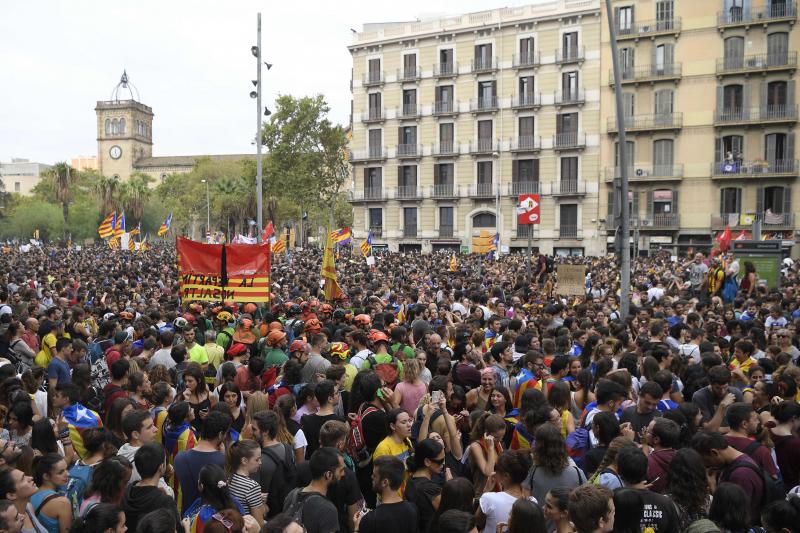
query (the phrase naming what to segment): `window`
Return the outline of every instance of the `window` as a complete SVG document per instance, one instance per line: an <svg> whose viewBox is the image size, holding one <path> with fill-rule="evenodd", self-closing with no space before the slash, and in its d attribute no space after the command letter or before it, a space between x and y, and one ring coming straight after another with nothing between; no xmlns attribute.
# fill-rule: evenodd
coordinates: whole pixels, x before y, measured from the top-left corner
<svg viewBox="0 0 800 533"><path fill-rule="evenodd" d="M416 126L404 126L399 128L398 129L398 144L403 145L416 145Z"/></svg>
<svg viewBox="0 0 800 533"><path fill-rule="evenodd" d="M742 192L740 188L732 187L722 188L720 192L720 212L723 216L729 214L737 214L741 212L741 204Z"/></svg>
<svg viewBox="0 0 800 533"><path fill-rule="evenodd" d="M402 189L400 192L407 192L409 193L416 190L417 182L417 165L402 165L398 167L398 187Z"/></svg>
<svg viewBox="0 0 800 533"><path fill-rule="evenodd" d="M379 236L382 231L383 222L382 215L382 208L369 208L368 216L369 226L370 231Z"/></svg>
<svg viewBox="0 0 800 533"><path fill-rule="evenodd" d="M439 207L439 233L440 237L453 237L454 221L454 207Z"/></svg>
<svg viewBox="0 0 800 533"><path fill-rule="evenodd" d="M417 237L417 208L413 207L406 207L403 209L404 227L404 236L409 237Z"/></svg>
<svg viewBox="0 0 800 533"><path fill-rule="evenodd" d="M111 120L106 118L105 123L105 134L107 135L111 135L113 134Z"/></svg>
<svg viewBox="0 0 800 533"><path fill-rule="evenodd" d="M454 93L452 85L445 85L436 87L436 103L452 103Z"/></svg>
<svg viewBox="0 0 800 533"><path fill-rule="evenodd" d="M785 65L788 61L788 33L782 32L777 32L768 35L767 41L768 59L768 65L773 66Z"/></svg>
<svg viewBox="0 0 800 533"><path fill-rule="evenodd" d="M451 73L453 70L453 49L443 49L439 50L440 72L444 74Z"/></svg>
<svg viewBox="0 0 800 533"><path fill-rule="evenodd" d="M491 120L482 120L478 122L478 137L479 141L491 141L492 137L492 133L493 125Z"/></svg>
<svg viewBox="0 0 800 533"><path fill-rule="evenodd" d="M621 75L623 80L634 79L634 68L635 64L634 60L635 56L635 50L630 47L626 47L619 50L620 58L620 67Z"/></svg>
<svg viewBox="0 0 800 533"><path fill-rule="evenodd" d="M481 161L477 163L477 182L479 186L483 185L487 185L491 186L493 180L492 175L492 161Z"/></svg>
<svg viewBox="0 0 800 533"><path fill-rule="evenodd" d="M578 97L578 72L576 71L562 73L561 87L563 100L566 101L576 100Z"/></svg>
<svg viewBox="0 0 800 533"><path fill-rule="evenodd" d="M787 160L789 146L787 142L787 134L783 133L773 133L765 136L765 159L772 165L779 164Z"/></svg>
<svg viewBox="0 0 800 533"><path fill-rule="evenodd" d="M452 163L434 164L434 182L435 186L446 185L450 185L452 191L452 186L454 179L454 164Z"/></svg>
<svg viewBox="0 0 800 533"><path fill-rule="evenodd" d="M380 82L381 78L381 60L378 58L368 60L368 82L373 83Z"/></svg>
<svg viewBox="0 0 800 533"><path fill-rule="evenodd" d="M441 149L448 148L452 151L454 143L454 123L439 123L439 141Z"/></svg>
<svg viewBox="0 0 800 533"><path fill-rule="evenodd" d="M741 163L743 156L743 136L737 135L729 135L721 138L717 138L715 142L716 148L715 160L717 163L728 162L734 162Z"/></svg>
<svg viewBox="0 0 800 533"><path fill-rule="evenodd" d="M655 92L655 107L654 111L656 116L655 119L657 124L671 124L673 119L674 103L674 91L671 89L662 89Z"/></svg>
<svg viewBox="0 0 800 533"><path fill-rule="evenodd" d="M534 93L534 76L525 76L519 78L519 96L522 101L527 101Z"/></svg>
<svg viewBox="0 0 800 533"><path fill-rule="evenodd" d="M14 192L19 193L21 192L21 182L17 181L15 182L14 183Z"/></svg>
<svg viewBox="0 0 800 533"><path fill-rule="evenodd" d="M562 157L560 161L561 172L560 176L562 185L566 183L572 183L577 184L578 178L578 157Z"/></svg>
<svg viewBox="0 0 800 533"><path fill-rule="evenodd" d="M743 6L744 0L725 0L725 4L727 7L727 22L731 23L734 22L742 22L744 13Z"/></svg>
<svg viewBox="0 0 800 533"><path fill-rule="evenodd" d="M381 93L370 93L368 97L370 116L372 116L374 110L380 112L381 106Z"/></svg>
<svg viewBox="0 0 800 533"><path fill-rule="evenodd" d="M671 139L662 139L654 141L653 146L654 175L659 176L670 176L673 174L674 156L674 141Z"/></svg>
<svg viewBox="0 0 800 533"><path fill-rule="evenodd" d="M725 39L724 46L724 63L726 69L735 69L743 67L744 59L744 38L736 36Z"/></svg>
<svg viewBox="0 0 800 533"><path fill-rule="evenodd" d="M539 194L539 159L520 159L512 162L512 194Z"/></svg>
<svg viewBox="0 0 800 533"><path fill-rule="evenodd" d="M625 35L630 34L633 24L634 6L624 6L616 9L617 30L619 35Z"/></svg>
<svg viewBox="0 0 800 533"><path fill-rule="evenodd" d="M725 86L723 90L723 111L727 116L732 114L732 118L734 118L741 115L744 103L744 91L742 85L735 84Z"/></svg>
<svg viewBox="0 0 800 533"><path fill-rule="evenodd" d="M577 214L577 204L562 204L560 207L559 221L560 221L559 233L561 238L573 238L577 237L577 225L578 221Z"/></svg>
<svg viewBox="0 0 800 533"><path fill-rule="evenodd" d="M656 2L656 29L660 31L674 29L674 4L673 0L660 0Z"/></svg>
<svg viewBox="0 0 800 533"><path fill-rule="evenodd" d="M475 53L474 62L476 69L487 69L492 68L492 44L490 43L485 44L475 45L474 52Z"/></svg>
<svg viewBox="0 0 800 533"><path fill-rule="evenodd" d="M119 134L123 134L123 136L126 132L126 122L125 118L121 118L119 122Z"/></svg>
<svg viewBox="0 0 800 533"><path fill-rule="evenodd" d="M781 186L772 186L759 189L759 191L763 196L763 204L758 211L760 213L770 211L770 212L780 214L789 212L784 210L786 197L789 192L788 188Z"/></svg>
<svg viewBox="0 0 800 533"><path fill-rule="evenodd" d="M403 54L403 78L407 79L411 79L416 77L416 54Z"/></svg>
<svg viewBox="0 0 800 533"><path fill-rule="evenodd" d="M771 17L784 17L793 13L789 9L787 0L772 0L769 3L769 13Z"/></svg>
<svg viewBox="0 0 800 533"><path fill-rule="evenodd" d="M673 190L657 190L651 192L652 200L652 206L647 206L650 210L649 212L654 215L661 215L673 213L675 211L673 203Z"/></svg>
<svg viewBox="0 0 800 533"><path fill-rule="evenodd" d="M520 148L532 148L534 141L534 117L521 117L518 119L519 123L519 139Z"/></svg>
<svg viewBox="0 0 800 533"><path fill-rule="evenodd" d="M492 213L480 213L473 216L472 220L472 224L473 228L491 228L495 227L496 223L496 216Z"/></svg>
<svg viewBox="0 0 800 533"><path fill-rule="evenodd" d="M478 83L478 107L483 108L496 107L496 102L495 96L496 94L496 81L486 81Z"/></svg>
<svg viewBox="0 0 800 533"><path fill-rule="evenodd" d="M370 129L368 133L369 147L369 153L370 157L379 157L382 153L383 149L382 144L382 129Z"/></svg>
<svg viewBox="0 0 800 533"><path fill-rule="evenodd" d="M622 94L623 98L623 116L627 119L629 119L635 115L635 93L626 92ZM631 124L631 120L626 120L626 124Z"/></svg>
<svg viewBox="0 0 800 533"><path fill-rule="evenodd" d="M672 72L674 61L674 45L670 43L664 43L666 44L661 44L655 47L653 62L655 69L655 73L659 75L670 75Z"/></svg>
<svg viewBox="0 0 800 533"><path fill-rule="evenodd" d="M793 94L794 88L794 83L788 83L785 81L774 81L767 83L762 81L762 89L766 94L762 93L761 113L763 119L776 118L784 117L795 111L789 107L789 96Z"/></svg>
<svg viewBox="0 0 800 533"><path fill-rule="evenodd" d="M403 90L402 97L403 108L402 111L403 116L412 116L417 114L416 97L416 89L407 89Z"/></svg>
<svg viewBox="0 0 800 533"><path fill-rule="evenodd" d="M635 160L635 145L634 141L626 141L626 151L627 149L626 158L628 162L627 168L631 169ZM615 141L615 168L618 169L622 166L620 164L619 149L619 143Z"/></svg>
<svg viewBox="0 0 800 533"><path fill-rule="evenodd" d="M579 55L578 50L578 32L568 32L563 34L562 35L562 48L563 58L569 60L577 59Z"/></svg>
<svg viewBox="0 0 800 533"><path fill-rule="evenodd" d="M364 192L365 198L380 198L382 193L382 169L379 167L369 167L364 169Z"/></svg>
<svg viewBox="0 0 800 533"><path fill-rule="evenodd" d="M557 134L576 134L578 129L578 113L563 113L557 115Z"/></svg>
<svg viewBox="0 0 800 533"><path fill-rule="evenodd" d="M523 65L527 65L535 63L534 48L534 37L529 37L527 38L523 38L519 40L519 64Z"/></svg>

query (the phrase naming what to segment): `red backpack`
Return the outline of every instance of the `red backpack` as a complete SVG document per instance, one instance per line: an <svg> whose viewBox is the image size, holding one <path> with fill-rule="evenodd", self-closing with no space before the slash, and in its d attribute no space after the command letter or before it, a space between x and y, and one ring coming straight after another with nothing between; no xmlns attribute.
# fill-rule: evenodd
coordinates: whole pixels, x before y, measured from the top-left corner
<svg viewBox="0 0 800 533"><path fill-rule="evenodd" d="M347 436L346 446L348 454L360 468L368 465L371 459L371 455L367 449L362 422L363 424L363 419L370 414L379 410L375 407L366 403L361 405L357 413L350 415L350 429Z"/></svg>
<svg viewBox="0 0 800 533"><path fill-rule="evenodd" d="M400 378L399 366L397 358L392 355L391 357L391 361L386 363L378 363L375 358L375 354L371 354L367 359L370 364L371 369L374 370L383 382L385 387L389 387L392 391L396 386Z"/></svg>

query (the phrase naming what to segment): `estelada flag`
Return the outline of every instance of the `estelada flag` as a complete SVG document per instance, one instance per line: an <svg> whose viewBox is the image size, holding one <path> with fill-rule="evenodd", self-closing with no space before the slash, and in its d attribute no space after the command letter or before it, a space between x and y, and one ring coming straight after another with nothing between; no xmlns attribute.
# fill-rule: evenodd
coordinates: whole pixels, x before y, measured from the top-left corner
<svg viewBox="0 0 800 533"><path fill-rule="evenodd" d="M450 260L449 266L449 270L450 272L454 272L458 269L457 268L456 256L454 252Z"/></svg>
<svg viewBox="0 0 800 533"><path fill-rule="evenodd" d="M113 236L116 223L116 211L108 214L106 218L102 221L98 229L99 236L105 239Z"/></svg>
<svg viewBox="0 0 800 533"><path fill-rule="evenodd" d="M160 227L157 233L157 236L161 237L165 235L170 228L171 226L172 217L172 213L170 213Z"/></svg>
<svg viewBox="0 0 800 533"><path fill-rule="evenodd" d="M337 232L329 232L323 258L321 273L321 277L325 280L324 293L327 301L332 301L343 298L343 294L338 284L335 264L334 251L335 239L334 234Z"/></svg>
<svg viewBox="0 0 800 533"><path fill-rule="evenodd" d="M360 245L361 250L364 257L368 257L371 253L372 245L372 233L368 231L368 236Z"/></svg>
<svg viewBox="0 0 800 533"><path fill-rule="evenodd" d="M115 236L120 237L126 232L125 213L123 212L117 220L117 223L115 229Z"/></svg>

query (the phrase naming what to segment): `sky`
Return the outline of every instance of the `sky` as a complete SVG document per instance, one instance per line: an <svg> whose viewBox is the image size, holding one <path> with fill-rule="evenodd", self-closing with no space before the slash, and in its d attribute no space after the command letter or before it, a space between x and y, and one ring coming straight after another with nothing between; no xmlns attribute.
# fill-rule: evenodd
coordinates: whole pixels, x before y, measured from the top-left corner
<svg viewBox="0 0 800 533"><path fill-rule="evenodd" d="M271 70L262 69L264 102L269 108L277 94L299 96L323 94L331 107L330 119L344 125L349 121L351 58L347 47L351 42L351 28L360 31L362 23L410 20L533 3L510 0L439 0L434 6L426 0L302 0L275 2L248 0L160 0L121 1L117 0L38 0L34 2L9 2L4 6L0 26L0 162L16 157L50 164L82 155L97 155L95 101L108 100L124 69L138 90L141 102L153 108L154 156L238 153L250 153L256 128L255 101L249 97L257 64L249 49L256 43L256 13L262 12L262 47L264 60L274 64Z"/></svg>

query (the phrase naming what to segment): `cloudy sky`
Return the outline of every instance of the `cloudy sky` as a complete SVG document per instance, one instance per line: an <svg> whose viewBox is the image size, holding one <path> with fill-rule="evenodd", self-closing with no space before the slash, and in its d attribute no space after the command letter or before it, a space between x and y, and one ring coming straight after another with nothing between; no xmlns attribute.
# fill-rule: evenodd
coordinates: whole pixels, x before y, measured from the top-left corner
<svg viewBox="0 0 800 533"><path fill-rule="evenodd" d="M0 21L0 162L17 157L48 163L96 153L95 102L108 99L124 68L139 91L142 102L154 108L154 156L250 152L255 128L255 102L248 97L255 74L255 60L249 51L256 39L256 12L262 11L262 41L265 59L275 65L269 73L264 68L264 87L267 106L277 94L308 95L322 93L330 103L332 120L344 124L348 121L350 96L349 88L351 27L360 31L362 23L413 19L418 16L444 15L538 2L506 0L438 0L434 5L428 0L303 0L272 2L244 0L219 1L203 0L136 1L104 0L41 1L7 3Z"/></svg>

